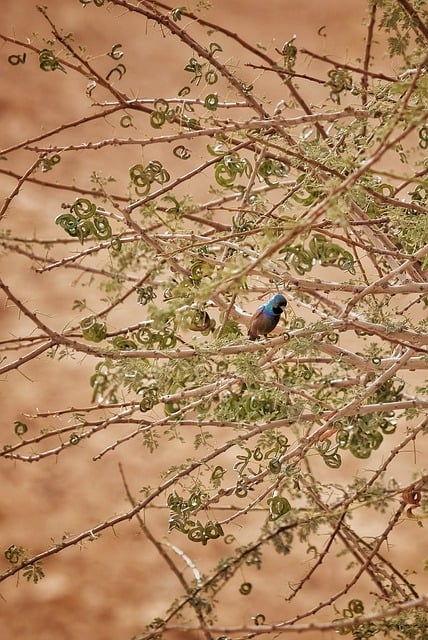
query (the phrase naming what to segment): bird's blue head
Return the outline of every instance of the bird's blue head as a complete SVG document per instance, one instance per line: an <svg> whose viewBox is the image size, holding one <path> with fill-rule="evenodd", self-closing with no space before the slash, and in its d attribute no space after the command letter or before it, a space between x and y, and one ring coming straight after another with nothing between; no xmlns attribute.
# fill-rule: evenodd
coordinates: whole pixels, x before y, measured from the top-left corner
<svg viewBox="0 0 428 640"><path fill-rule="evenodd" d="M287 301L285 297L281 294L277 294L271 298L265 306L265 307L269 312L277 314L281 314L284 309L287 305Z"/></svg>

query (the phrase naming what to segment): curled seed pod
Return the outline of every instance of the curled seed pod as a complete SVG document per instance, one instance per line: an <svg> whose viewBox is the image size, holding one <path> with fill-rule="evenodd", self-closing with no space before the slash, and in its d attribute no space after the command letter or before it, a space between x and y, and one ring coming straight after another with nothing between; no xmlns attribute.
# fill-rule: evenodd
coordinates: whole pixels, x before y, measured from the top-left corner
<svg viewBox="0 0 428 640"><path fill-rule="evenodd" d="M409 505L406 511L408 517L413 517L413 510L416 508L421 506L421 500L422 496L421 491L414 488L415 487L411 487L404 490L402 494L403 501L408 505Z"/></svg>
<svg viewBox="0 0 428 640"><path fill-rule="evenodd" d="M71 237L79 237L78 227L77 229L78 220L75 216L70 213L65 213L67 214L62 214L56 217L55 222L57 224L68 233Z"/></svg>
<svg viewBox="0 0 428 640"><path fill-rule="evenodd" d="M154 110L160 113L165 113L167 112L169 108L169 104L168 103L165 99L161 98L154 101Z"/></svg>
<svg viewBox="0 0 428 640"><path fill-rule="evenodd" d="M287 513L291 510L291 506L288 500L281 496L277 496L268 499L267 502L269 506L270 513L269 520L274 521L281 517Z"/></svg>
<svg viewBox="0 0 428 640"><path fill-rule="evenodd" d="M179 113L179 108L173 109L171 108L166 112L165 117L167 122L171 123L175 122L177 118L180 114Z"/></svg>
<svg viewBox="0 0 428 640"><path fill-rule="evenodd" d="M344 251L338 261L338 266L342 271L346 271L354 275L356 274L355 267L355 261L352 255L348 252Z"/></svg>
<svg viewBox="0 0 428 640"><path fill-rule="evenodd" d="M244 483L242 480L238 480L238 482L234 493L237 497L242 498L246 497L248 494L248 489L244 480Z"/></svg>
<svg viewBox="0 0 428 640"><path fill-rule="evenodd" d="M88 219L92 217L96 212L96 205L89 200L85 198L78 198L71 207L70 211L75 214L77 218L82 219Z"/></svg>
<svg viewBox="0 0 428 640"><path fill-rule="evenodd" d="M39 65L42 70L47 72L50 71L55 71L57 68L65 72L63 65L59 62L52 51L48 49L44 49L40 51L39 58Z"/></svg>
<svg viewBox="0 0 428 640"><path fill-rule="evenodd" d="M85 339L89 341L96 342L100 342L106 337L107 333L106 324L98 322L95 316L91 315L81 320L80 325L82 330L82 334Z"/></svg>
<svg viewBox="0 0 428 640"><path fill-rule="evenodd" d="M270 460L268 466L271 473L276 474L280 473L282 466L280 459L280 458L277 457Z"/></svg>
<svg viewBox="0 0 428 640"><path fill-rule="evenodd" d="M112 230L109 222L107 218L103 214L99 214L94 216L92 221L93 227L93 232L95 236L99 239L103 240L108 239L112 236Z"/></svg>
<svg viewBox="0 0 428 640"><path fill-rule="evenodd" d="M211 480L221 480L225 474L226 472L226 470L221 466L216 466L211 476Z"/></svg>
<svg viewBox="0 0 428 640"><path fill-rule="evenodd" d="M124 53L122 49L122 44L119 43L114 45L108 55L112 58L116 60L118 60L123 57Z"/></svg>
<svg viewBox="0 0 428 640"><path fill-rule="evenodd" d="M159 344L160 348L165 349L169 349L174 348L177 342L177 339L174 333L164 333L163 334L159 334Z"/></svg>
<svg viewBox="0 0 428 640"><path fill-rule="evenodd" d="M140 287L136 289L138 303L144 306L146 304L157 297L152 286L148 285L147 287Z"/></svg>
<svg viewBox="0 0 428 640"><path fill-rule="evenodd" d="M336 452L332 454L324 456L324 461L328 467L335 469L340 468L342 461L341 457L339 453Z"/></svg>
<svg viewBox="0 0 428 640"><path fill-rule="evenodd" d="M157 172L154 178L154 181L158 182L160 185L164 184L170 180L170 175L168 171L166 169L162 168L159 172Z"/></svg>
<svg viewBox="0 0 428 640"><path fill-rule="evenodd" d="M329 343L335 344L339 341L338 340L339 337L337 333L332 332L332 333L327 334L327 339Z"/></svg>
<svg viewBox="0 0 428 640"><path fill-rule="evenodd" d="M181 408L179 404L177 403L176 403L169 402L164 404L164 411L166 415L171 415L178 412Z"/></svg>
<svg viewBox="0 0 428 640"><path fill-rule="evenodd" d="M332 265L336 262L341 254L341 248L333 243L327 242L324 245L322 254L320 260L322 266Z"/></svg>
<svg viewBox="0 0 428 640"><path fill-rule="evenodd" d="M145 390L139 404L139 407L142 412L148 411L154 407L159 401L157 389L152 387Z"/></svg>
<svg viewBox="0 0 428 640"><path fill-rule="evenodd" d="M229 534L225 536L224 540L225 544L231 544L235 542L236 540L235 536L233 534Z"/></svg>
<svg viewBox="0 0 428 640"><path fill-rule="evenodd" d="M20 421L15 421L14 424L15 424L15 428L14 430L16 435L21 436L23 436L28 430L28 428L26 424Z"/></svg>
<svg viewBox="0 0 428 640"><path fill-rule="evenodd" d="M420 148L424 149L428 149L428 127L427 125L423 125L421 129L419 131L419 144Z"/></svg>
<svg viewBox="0 0 428 640"><path fill-rule="evenodd" d="M204 310L195 310L188 320L188 328L193 331L198 331L202 332L207 330L211 328L211 319L208 313Z"/></svg>
<svg viewBox="0 0 428 640"><path fill-rule="evenodd" d="M8 547L4 553L5 558L12 564L17 564L20 560L24 554L24 550L22 546L12 545Z"/></svg>
<svg viewBox="0 0 428 640"><path fill-rule="evenodd" d="M323 254L324 246L327 241L327 239L324 235L320 234L314 234L309 243L309 249L316 260L321 260Z"/></svg>
<svg viewBox="0 0 428 640"><path fill-rule="evenodd" d="M183 7L180 7L173 9L171 12L172 17L174 22L177 22L181 20L182 16Z"/></svg>
<svg viewBox="0 0 428 640"><path fill-rule="evenodd" d="M194 74L193 78L191 79L191 83L199 84L202 77L202 70L204 65L198 62L195 58L191 57L188 62L184 68L184 70Z"/></svg>
<svg viewBox="0 0 428 640"><path fill-rule="evenodd" d="M397 424L386 419L386 418L381 421L380 426L381 432L387 435L389 435L395 433L397 426Z"/></svg>
<svg viewBox="0 0 428 640"><path fill-rule="evenodd" d="M220 524L221 523L209 521L205 526L204 531L204 533L207 539L216 539L225 535Z"/></svg>
<svg viewBox="0 0 428 640"><path fill-rule="evenodd" d="M150 123L152 127L156 129L160 129L163 125L164 124L166 119L166 115L164 112L154 111L153 111L150 116Z"/></svg>
<svg viewBox="0 0 428 640"><path fill-rule="evenodd" d="M209 47L209 49L210 55L214 56L215 54L215 53L223 51L222 47L216 42L210 42Z"/></svg>
<svg viewBox="0 0 428 640"><path fill-rule="evenodd" d="M13 54L9 56L8 57L8 63L14 66L20 64L25 64L26 60L26 54L25 52L22 54Z"/></svg>
<svg viewBox="0 0 428 640"><path fill-rule="evenodd" d="M139 329L135 335L135 339L142 344L146 345L147 346L153 343L153 334L152 330L148 327L141 327L143 328Z"/></svg>
<svg viewBox="0 0 428 640"><path fill-rule="evenodd" d="M105 390L107 387L108 381L108 377L105 373L97 372L90 377L90 384L97 392L101 392Z"/></svg>
<svg viewBox="0 0 428 640"><path fill-rule="evenodd" d="M77 226L78 236L81 242L83 243L83 241L95 232L95 228L92 220L88 220L84 219L85 220L78 220Z"/></svg>
<svg viewBox="0 0 428 640"><path fill-rule="evenodd" d="M148 176L145 171L143 165L137 164L130 168L130 178L138 194L139 195L143 196L149 193L152 180Z"/></svg>
<svg viewBox="0 0 428 640"><path fill-rule="evenodd" d="M94 326L96 322L96 317L95 315L91 315L86 317L81 320L80 325L81 329L84 330L88 330Z"/></svg>
<svg viewBox="0 0 428 640"><path fill-rule="evenodd" d="M314 259L310 252L304 249L302 245L295 245L297 246L288 247L286 252L285 261L290 263L299 275L303 275L308 272L313 268L314 263Z"/></svg>
<svg viewBox="0 0 428 640"><path fill-rule="evenodd" d="M133 126L133 121L131 116L127 114L123 116L122 116L120 120L120 126L124 128L128 128L132 126Z"/></svg>
<svg viewBox="0 0 428 640"><path fill-rule="evenodd" d="M119 78L119 80L124 76L127 70L126 71L126 66L122 63L121 63L117 65L117 66L110 70L105 79L109 82L111 77L115 74L117 74Z"/></svg>
<svg viewBox="0 0 428 640"><path fill-rule="evenodd" d="M110 245L112 252L113 253L115 254L120 252L122 248L122 240L118 237L114 237L116 238L112 238Z"/></svg>
<svg viewBox="0 0 428 640"><path fill-rule="evenodd" d="M207 95L204 101L204 104L205 108L211 111L215 111L217 109L218 103L218 95L216 94L210 94L208 95Z"/></svg>
<svg viewBox="0 0 428 640"><path fill-rule="evenodd" d="M193 281L198 282L204 277L209 276L213 271L213 266L201 260L197 260L192 263L190 268Z"/></svg>
<svg viewBox="0 0 428 640"><path fill-rule="evenodd" d="M352 88L352 77L349 71L345 69L335 68L328 72L329 81L326 83L331 87L330 96L332 100L340 104L340 93L351 90Z"/></svg>
<svg viewBox="0 0 428 640"><path fill-rule="evenodd" d="M248 595L251 593L252 589L252 583L249 582L245 582L240 585L239 592L240 593L243 595Z"/></svg>
<svg viewBox="0 0 428 640"><path fill-rule="evenodd" d="M347 447L349 442L350 432L344 428L341 428L337 430L336 435L336 441L340 448L344 448L343 449Z"/></svg>
<svg viewBox="0 0 428 640"><path fill-rule="evenodd" d="M112 344L115 349L122 351L127 351L136 350L138 347L135 341L131 339L127 338L123 336L117 336L112 339Z"/></svg>
<svg viewBox="0 0 428 640"><path fill-rule="evenodd" d="M177 145L173 150L173 154L178 158L184 160L188 159L191 157L191 153L189 149L188 149L182 145Z"/></svg>
<svg viewBox="0 0 428 640"><path fill-rule="evenodd" d="M216 83L218 79L218 73L213 69L206 71L204 78L205 77L206 82L210 85L212 85Z"/></svg>
<svg viewBox="0 0 428 640"><path fill-rule="evenodd" d="M59 154L55 154L50 157L44 157L40 159L38 164L43 172L47 172L49 171L57 164L61 161L61 157Z"/></svg>
<svg viewBox="0 0 428 640"><path fill-rule="evenodd" d="M305 322L304 318L298 317L296 317L290 324L291 328L294 329L301 329L305 327Z"/></svg>
<svg viewBox="0 0 428 640"><path fill-rule="evenodd" d="M188 539L193 542L200 542L204 545L206 545L207 541L203 525L199 522L198 523L198 524L190 529L187 535Z"/></svg>
<svg viewBox="0 0 428 640"><path fill-rule="evenodd" d="M261 461L263 458L263 453L260 448L261 447L256 447L256 448L253 453L253 459L257 461Z"/></svg>
<svg viewBox="0 0 428 640"><path fill-rule="evenodd" d="M358 599L353 599L349 601L348 606L348 610L353 613L351 614L354 615L360 615L364 613L364 605L362 601Z"/></svg>
<svg viewBox="0 0 428 640"><path fill-rule="evenodd" d="M276 180L272 181L272 177L284 177L287 173L289 169L285 163L275 160L271 159L267 159L262 161L259 167L258 172L259 176L269 185L272 186L279 183Z"/></svg>

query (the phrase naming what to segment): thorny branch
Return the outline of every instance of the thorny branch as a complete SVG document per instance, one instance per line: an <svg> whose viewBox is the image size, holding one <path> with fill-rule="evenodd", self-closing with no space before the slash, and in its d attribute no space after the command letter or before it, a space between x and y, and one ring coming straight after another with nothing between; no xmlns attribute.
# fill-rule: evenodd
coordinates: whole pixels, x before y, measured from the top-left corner
<svg viewBox="0 0 428 640"><path fill-rule="evenodd" d="M82 101L82 113L5 146L0 177L9 183L0 211L2 251L26 264L20 277L5 271L0 281L6 317L17 321L0 342L0 373L7 384L46 355L57 363L77 356L91 365L89 401L79 386L74 405L36 408L15 421L15 435L6 434L0 457L6 462L42 462L48 458L89 454L99 470L105 457L143 446L153 455L157 475L133 498L125 464L119 468L129 507L36 553L20 555L13 543L4 554L10 564L0 579L37 570L43 560L133 521L175 578L181 592L136 638L159 638L179 631L200 633L207 640L222 634L247 639L269 634L362 631L385 633L402 625L422 625L418 616L427 611L427 598L406 573L404 550L397 555L388 546L399 525L407 530L426 519L427 474L423 470L428 386L421 377L428 367L427 299L428 293L426 66L426 14L405 0L370 4L361 64L308 50L293 37L272 54L196 11L159 2L81 2L87 12L116 8L170 43L178 84L164 96L139 96L129 80L135 60L127 58L116 84L110 81L96 57L62 31L47 8L39 9L50 32L49 45L1 34L5 49L19 47L42 64L43 58L53 79L57 68L91 84ZM277 622L252 592L253 567L263 572L265 558L278 564L291 553L299 566L279 595L297 608ZM287 297L287 313L266 337L250 342L246 334L254 309L278 292ZM238 592L255 598L253 622L216 624L215 613L239 579ZM49 218L42 230L24 226L19 207L23 194L36 202L39 189L49 196ZM313 607L298 606L298 598L333 560L345 576L338 587L327 584ZM389 72L374 61L377 35L388 24L404 52ZM55 302L40 312L36 292L59 276L69 314L59 330ZM71 178L62 163L93 152L111 168L108 176L97 170ZM213 549L215 563L202 572L191 551ZM172 543L161 542L150 518L161 512ZM355 515L375 521L377 536L366 536ZM126 45L114 45L104 57L116 61L128 55ZM319 61L326 70L316 77L305 68L309 60ZM239 46L244 60L232 64L228 45ZM240 78L242 66L257 73L251 85ZM315 83L320 93L316 109L306 89ZM370 601L359 600L358 587L370 588ZM414 465L404 470L402 462L413 448ZM10 65L26 60L11 50ZM87 125L99 127L89 140ZM258 81L268 78L271 94Z"/></svg>

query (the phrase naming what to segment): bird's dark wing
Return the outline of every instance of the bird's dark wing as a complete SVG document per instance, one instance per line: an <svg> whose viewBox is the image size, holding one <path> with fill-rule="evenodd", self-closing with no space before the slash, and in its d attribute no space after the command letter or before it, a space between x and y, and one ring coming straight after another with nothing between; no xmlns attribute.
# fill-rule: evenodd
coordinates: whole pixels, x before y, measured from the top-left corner
<svg viewBox="0 0 428 640"><path fill-rule="evenodd" d="M263 314L264 306L257 308L251 317L250 323L248 326L248 336L250 340L254 340L262 333L258 330L260 322L264 323L262 318L257 322L258 318Z"/></svg>
<svg viewBox="0 0 428 640"><path fill-rule="evenodd" d="M263 312L264 310L264 306L261 306L255 311L252 317L252 321L257 319Z"/></svg>

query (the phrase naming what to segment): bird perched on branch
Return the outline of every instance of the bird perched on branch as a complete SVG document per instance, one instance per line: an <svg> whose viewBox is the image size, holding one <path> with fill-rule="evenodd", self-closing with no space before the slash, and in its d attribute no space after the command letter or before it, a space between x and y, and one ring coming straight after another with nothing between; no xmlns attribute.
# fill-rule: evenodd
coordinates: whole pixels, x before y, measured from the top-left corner
<svg viewBox="0 0 428 640"><path fill-rule="evenodd" d="M250 319L248 334L250 340L254 340L259 336L267 336L278 324L281 314L284 310L287 304L286 298L280 294L275 294L266 304L259 307Z"/></svg>

